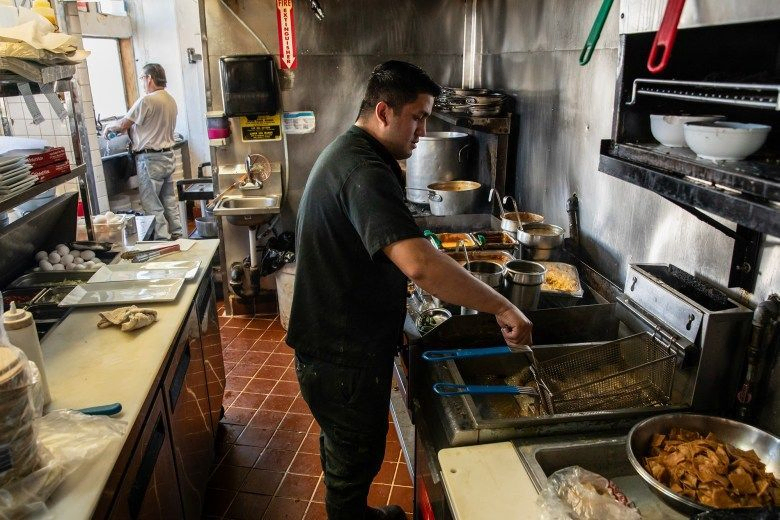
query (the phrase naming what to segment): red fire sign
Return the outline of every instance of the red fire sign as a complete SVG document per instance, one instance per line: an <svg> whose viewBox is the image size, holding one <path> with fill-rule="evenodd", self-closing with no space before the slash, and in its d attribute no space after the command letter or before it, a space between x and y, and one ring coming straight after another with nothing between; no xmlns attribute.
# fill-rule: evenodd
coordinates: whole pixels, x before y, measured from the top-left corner
<svg viewBox="0 0 780 520"><path fill-rule="evenodd" d="M277 0L277 18L279 45L280 61L281 69L297 69L297 45L295 37L293 10L293 0Z"/></svg>

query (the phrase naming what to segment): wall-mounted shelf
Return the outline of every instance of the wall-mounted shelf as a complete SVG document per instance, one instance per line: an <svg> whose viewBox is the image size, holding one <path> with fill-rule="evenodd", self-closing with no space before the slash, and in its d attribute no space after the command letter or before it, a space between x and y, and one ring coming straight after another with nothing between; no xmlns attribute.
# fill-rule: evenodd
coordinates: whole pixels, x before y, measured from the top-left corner
<svg viewBox="0 0 780 520"><path fill-rule="evenodd" d="M757 197L690 176L670 168L661 168L649 162L639 162L631 158L625 151L630 145L617 144L609 140L603 140L601 146L599 171L655 192L664 197L682 204L711 213L751 229L776 236L780 236L780 203Z"/></svg>
<svg viewBox="0 0 780 520"><path fill-rule="evenodd" d="M497 116L489 116L481 117L459 112L443 112L435 109L431 115L453 125L499 135L509 134L511 129L511 116L507 115Z"/></svg>
<svg viewBox="0 0 780 520"><path fill-rule="evenodd" d="M780 110L780 85L768 84L730 83L667 80L638 78L633 81L632 97L628 104L633 106L636 102L639 95L659 97L687 101L719 104L740 107L774 110Z"/></svg>
<svg viewBox="0 0 780 520"><path fill-rule="evenodd" d="M24 191L4 200L0 200L0 212L10 210L22 203L42 193L67 181L82 175L86 172L86 166L82 164L76 167L69 172L49 180L36 184Z"/></svg>

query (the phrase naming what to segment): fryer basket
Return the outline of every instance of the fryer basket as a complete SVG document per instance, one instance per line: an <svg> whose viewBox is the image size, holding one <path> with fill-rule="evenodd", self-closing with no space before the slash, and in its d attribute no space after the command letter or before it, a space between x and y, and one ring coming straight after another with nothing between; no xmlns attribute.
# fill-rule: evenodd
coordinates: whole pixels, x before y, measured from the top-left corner
<svg viewBox="0 0 780 520"><path fill-rule="evenodd" d="M535 369L537 382L548 394L544 400L549 413L566 413L659 406L670 403L676 355L670 345L661 344L651 333L643 332L637 334L554 358L538 364Z"/></svg>

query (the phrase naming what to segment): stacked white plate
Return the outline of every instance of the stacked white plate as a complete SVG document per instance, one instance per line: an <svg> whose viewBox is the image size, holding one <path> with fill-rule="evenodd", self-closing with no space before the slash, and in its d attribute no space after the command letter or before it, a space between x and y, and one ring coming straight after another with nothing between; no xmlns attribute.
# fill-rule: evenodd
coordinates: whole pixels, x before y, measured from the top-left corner
<svg viewBox="0 0 780 520"><path fill-rule="evenodd" d="M0 200L6 199L14 195L31 187L37 181L37 177L29 173L32 168L27 162L25 156L0 156Z"/></svg>

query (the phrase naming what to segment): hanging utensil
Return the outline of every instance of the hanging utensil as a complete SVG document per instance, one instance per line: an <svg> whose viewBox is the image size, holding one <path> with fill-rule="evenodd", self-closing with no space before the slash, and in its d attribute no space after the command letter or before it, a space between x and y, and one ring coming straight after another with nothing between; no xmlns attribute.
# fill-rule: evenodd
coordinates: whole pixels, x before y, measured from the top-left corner
<svg viewBox="0 0 780 520"><path fill-rule="evenodd" d="M579 58L579 64L583 66L589 62L601 33L605 22L614 0L604 0L601 6Z"/></svg>
<svg viewBox="0 0 780 520"><path fill-rule="evenodd" d="M647 64L647 68L651 73L656 74L664 70L667 65L671 55L671 51L676 37L678 26L682 11L685 4L685 0L668 0L662 21L651 48Z"/></svg>
<svg viewBox="0 0 780 520"><path fill-rule="evenodd" d="M503 202L505 205L507 200L511 200L514 210L515 214L514 215L517 221L517 229L520 230L522 229L522 223L520 218L520 214L517 203L513 197L508 195L504 197Z"/></svg>
<svg viewBox="0 0 780 520"><path fill-rule="evenodd" d="M506 213L505 209L502 204L500 195L495 188L491 188L489 192L489 199L488 197L489 202L493 202L493 194L497 195L496 196L496 202L498 203L499 215L502 219Z"/></svg>
<svg viewBox="0 0 780 520"><path fill-rule="evenodd" d="M499 394L539 396L539 391L532 387L527 387L507 385L463 385L451 383L440 383L433 384L433 390L437 395L444 396L471 395Z"/></svg>
<svg viewBox="0 0 780 520"><path fill-rule="evenodd" d="M460 240L457 247L455 251L456 253L458 249L462 247L463 249L465 261L465 267L467 271L470 271L470 261L468 255L467 249L463 240Z"/></svg>

